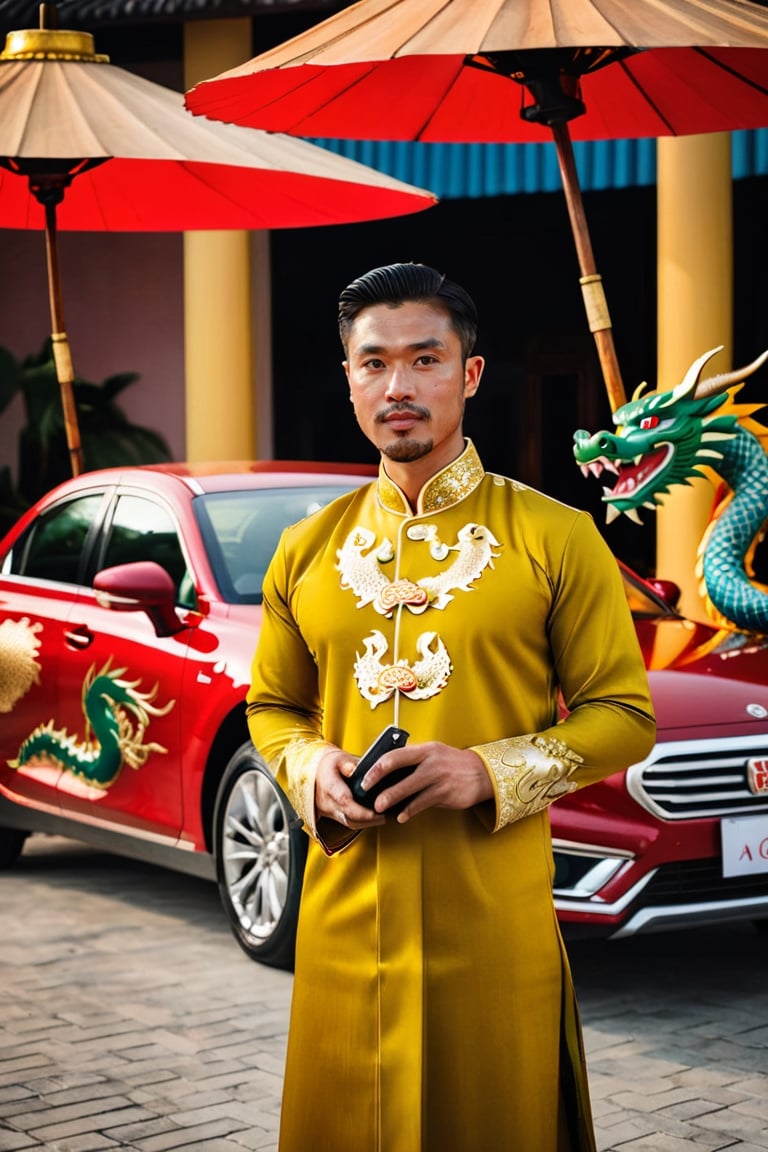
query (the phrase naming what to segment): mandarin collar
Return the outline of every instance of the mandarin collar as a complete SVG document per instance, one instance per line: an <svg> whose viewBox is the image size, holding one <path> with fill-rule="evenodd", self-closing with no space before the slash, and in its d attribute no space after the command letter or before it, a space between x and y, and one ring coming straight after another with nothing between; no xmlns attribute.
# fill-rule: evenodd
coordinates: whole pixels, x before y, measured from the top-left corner
<svg viewBox="0 0 768 1152"><path fill-rule="evenodd" d="M470 494L478 485L486 473L471 439L467 439L465 448L461 455L429 479L419 493L415 514L419 515L441 511L458 503ZM377 486L378 499L384 508L394 513L405 515L412 515L409 502L401 490L387 475L383 460L380 464Z"/></svg>

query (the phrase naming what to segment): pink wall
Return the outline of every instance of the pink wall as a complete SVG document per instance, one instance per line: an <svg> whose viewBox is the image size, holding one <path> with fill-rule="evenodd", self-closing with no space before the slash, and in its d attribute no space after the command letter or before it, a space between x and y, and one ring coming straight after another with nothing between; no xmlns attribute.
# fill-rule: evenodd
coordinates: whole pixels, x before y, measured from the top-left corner
<svg viewBox="0 0 768 1152"><path fill-rule="evenodd" d="M176 459L184 457L184 367L182 234L173 233L137 234L117 233L59 233L59 246L64 312L76 374L96 383L117 372L139 372L141 379L126 389L118 402L130 420L160 432L167 440ZM0 230L0 343L18 358L38 351L50 329L44 233ZM22 420L19 401L0 416L0 466L10 466L15 477L17 465L17 434Z"/></svg>

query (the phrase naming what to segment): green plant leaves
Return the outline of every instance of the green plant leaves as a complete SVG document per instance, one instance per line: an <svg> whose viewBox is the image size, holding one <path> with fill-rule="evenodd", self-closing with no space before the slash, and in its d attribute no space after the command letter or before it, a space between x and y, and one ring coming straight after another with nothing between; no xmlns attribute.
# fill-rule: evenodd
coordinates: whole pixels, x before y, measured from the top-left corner
<svg viewBox="0 0 768 1152"><path fill-rule="evenodd" d="M8 516L28 506L53 487L71 476L71 467L65 432L60 388L52 355L52 345L49 337L39 351L18 362L8 350L0 347L0 413L20 393L23 400L26 422L19 434L18 487L13 491L8 468L0 476L0 535L9 527ZM115 399L141 377L135 372L123 372L108 377L99 384L76 378L73 387L80 431L85 469L145 464L172 460L170 448L160 433L131 423Z"/></svg>

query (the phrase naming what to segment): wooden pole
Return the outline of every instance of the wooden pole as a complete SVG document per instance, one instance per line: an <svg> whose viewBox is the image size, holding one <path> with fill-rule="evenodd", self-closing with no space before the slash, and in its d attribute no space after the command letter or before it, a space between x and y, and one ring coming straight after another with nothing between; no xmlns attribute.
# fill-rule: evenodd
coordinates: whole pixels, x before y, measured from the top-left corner
<svg viewBox="0 0 768 1152"><path fill-rule="evenodd" d="M74 371L71 353L65 328L58 254L56 204L49 199L45 203L46 227L46 247L50 313L51 317L53 354L55 369L60 388L66 437L73 476L79 476L83 470L83 458L78 418L74 394Z"/></svg>
<svg viewBox="0 0 768 1152"><path fill-rule="evenodd" d="M589 327L594 337L609 401L613 412L627 401L614 344L610 317L601 278L597 271L575 162L570 134L567 123L551 125L557 151L558 161L581 273L580 281Z"/></svg>

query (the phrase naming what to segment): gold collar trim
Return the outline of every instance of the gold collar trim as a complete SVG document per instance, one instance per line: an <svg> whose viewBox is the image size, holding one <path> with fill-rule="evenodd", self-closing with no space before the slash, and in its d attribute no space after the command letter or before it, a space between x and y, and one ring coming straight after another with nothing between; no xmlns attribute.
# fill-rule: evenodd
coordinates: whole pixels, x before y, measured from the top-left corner
<svg viewBox="0 0 768 1152"><path fill-rule="evenodd" d="M479 485L485 474L484 469L473 443L468 438L464 452L438 473L429 479L419 494L416 514L426 514L442 510L458 503L465 498ZM408 500L387 474L381 461L377 486L378 499L386 509L397 514L410 515L411 511Z"/></svg>

